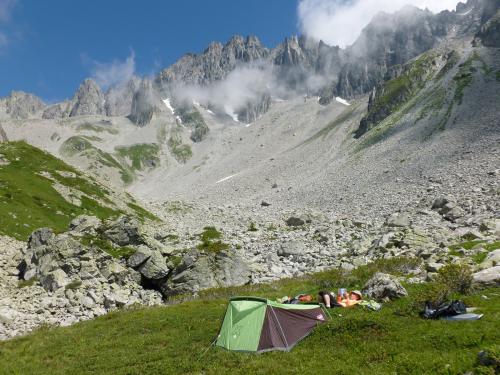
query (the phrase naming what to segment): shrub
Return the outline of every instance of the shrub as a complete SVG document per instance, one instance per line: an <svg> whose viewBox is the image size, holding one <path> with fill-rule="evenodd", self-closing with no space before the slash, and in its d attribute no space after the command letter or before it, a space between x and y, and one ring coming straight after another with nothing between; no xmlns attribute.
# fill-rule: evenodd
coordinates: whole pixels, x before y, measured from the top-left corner
<svg viewBox="0 0 500 375"><path fill-rule="evenodd" d="M251 222L249 227L248 230L248 231L253 232L259 231L258 230L258 229L255 224L254 222Z"/></svg>
<svg viewBox="0 0 500 375"><path fill-rule="evenodd" d="M438 271L438 275L436 281L438 284L442 284L448 292L449 294L454 293L466 294L470 292L472 284L472 272L469 266L465 264L449 264L443 267Z"/></svg>

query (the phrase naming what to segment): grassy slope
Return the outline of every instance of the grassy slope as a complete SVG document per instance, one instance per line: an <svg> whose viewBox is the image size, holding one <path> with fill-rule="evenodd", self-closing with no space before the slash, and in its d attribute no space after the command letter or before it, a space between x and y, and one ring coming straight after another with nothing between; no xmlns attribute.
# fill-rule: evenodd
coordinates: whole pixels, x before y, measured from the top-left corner
<svg viewBox="0 0 500 375"><path fill-rule="evenodd" d="M214 290L203 293L200 300L165 307L120 311L66 328L44 328L29 336L0 343L0 374L7 374L179 374L306 374L310 373L325 374L449 374L462 373L473 368L478 351L499 342L498 322L500 318L500 288L486 290L465 298L468 304L478 306L485 315L480 321L466 322L427 321L418 317L412 309L412 302L428 287L424 285L409 287L409 297L384 306L380 312L367 311L360 308L332 310L333 318L328 324L318 327L313 334L297 345L291 353L273 352L260 355L229 352L219 348L212 348L200 359L201 355L217 334L230 295L255 295L273 298L305 291L315 293L320 286L329 286L342 281L344 286L358 286L375 270L364 267L352 274L340 276L337 270L298 279L282 280L273 284ZM482 299L479 295L487 295L489 299Z"/></svg>
<svg viewBox="0 0 500 375"><path fill-rule="evenodd" d="M38 149L23 142L0 143L0 152L1 158L10 161L8 165L0 165L0 235L7 235L22 240L26 240L32 231L41 227L49 227L57 231L63 231L67 229L70 221L75 217L82 214L88 214L104 219L121 214L121 210L117 208L108 208L114 206L110 199L110 192L102 185L71 167L62 161ZM59 183L69 188L73 194L80 192L86 194L81 199L81 205L77 206L65 200L53 187L54 182L39 174L46 171ZM156 219L153 215L137 205L130 199L128 206L132 212L142 219ZM63 172L71 173L74 177L69 177ZM106 202L105 206L98 202Z"/></svg>
<svg viewBox="0 0 500 375"><path fill-rule="evenodd" d="M76 216L82 214L91 214L103 219L119 214L118 210L105 207L98 203L98 199L109 203L108 194L104 187L98 184L58 159L23 142L0 143L0 154L11 163L0 167L0 206L2 214L0 216L0 234L8 235L24 241L34 229L47 226L57 231L65 230L71 220ZM65 200L53 187L53 181L40 175L41 172L48 172L60 183L75 191L85 193L87 197L83 197L81 206L74 205ZM74 173L77 177L65 177L55 171Z"/></svg>

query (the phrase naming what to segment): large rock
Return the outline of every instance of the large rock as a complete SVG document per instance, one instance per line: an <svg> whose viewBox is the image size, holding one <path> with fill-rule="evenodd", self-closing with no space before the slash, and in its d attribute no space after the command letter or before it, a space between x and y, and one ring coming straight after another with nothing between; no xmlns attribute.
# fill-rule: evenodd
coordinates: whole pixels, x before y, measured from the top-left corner
<svg viewBox="0 0 500 375"><path fill-rule="evenodd" d="M480 265L479 267L482 269L490 268L500 264L500 248L489 253L486 258Z"/></svg>
<svg viewBox="0 0 500 375"><path fill-rule="evenodd" d="M56 291L56 290L66 286L69 282L67 275L62 269L57 269L53 271L43 275L40 279L41 284L46 290L51 291Z"/></svg>
<svg viewBox="0 0 500 375"><path fill-rule="evenodd" d="M30 235L30 236L28 240L28 248L34 248L46 245L54 238L54 234L51 228L41 228L36 230Z"/></svg>
<svg viewBox="0 0 500 375"><path fill-rule="evenodd" d="M288 226L294 227L303 226L305 223L306 222L302 219L297 217L290 217L285 221Z"/></svg>
<svg viewBox="0 0 500 375"><path fill-rule="evenodd" d="M367 297L372 298L377 300L390 299L394 299L402 297L409 295L408 294L405 288L399 283L394 276L387 274L381 273L377 273L364 285L362 293Z"/></svg>
<svg viewBox="0 0 500 375"><path fill-rule="evenodd" d="M154 114L160 111L164 107L161 102L159 95L154 89L151 81L145 78L141 83L139 89L135 93L132 100L131 111L129 117L132 122L139 126L144 126L150 123Z"/></svg>
<svg viewBox="0 0 500 375"><path fill-rule="evenodd" d="M386 225L390 227L400 227L404 228L405 227L409 227L411 223L409 216L406 214L400 213L396 213L391 215L387 218L385 225Z"/></svg>
<svg viewBox="0 0 500 375"><path fill-rule="evenodd" d="M476 283L485 285L496 286L500 285L500 265L494 267L488 268L473 274L473 281Z"/></svg>
<svg viewBox="0 0 500 375"><path fill-rule="evenodd" d="M102 225L101 220L94 216L81 215L73 219L70 223L70 230L74 232L80 233L95 234L97 229Z"/></svg>
<svg viewBox="0 0 500 375"><path fill-rule="evenodd" d="M21 91L12 91L10 95L6 99L6 112L12 117L18 119L26 119L28 118L45 107L45 104L37 97L31 94L25 93Z"/></svg>
<svg viewBox="0 0 500 375"><path fill-rule="evenodd" d="M137 219L131 217L125 216L120 216L118 219L108 224L108 228L104 233L105 236L114 243L120 246L135 245L139 245L144 243L141 233L141 228L140 224Z"/></svg>
<svg viewBox="0 0 500 375"><path fill-rule="evenodd" d="M306 247L304 243L299 241L292 241L284 243L283 243L278 251L278 255L287 257L288 256L298 256L303 255L306 251Z"/></svg>
<svg viewBox="0 0 500 375"><path fill-rule="evenodd" d="M161 280L166 278L171 271L162 255L159 251L152 251L148 259L137 268L138 272L147 279L152 281L156 281Z"/></svg>

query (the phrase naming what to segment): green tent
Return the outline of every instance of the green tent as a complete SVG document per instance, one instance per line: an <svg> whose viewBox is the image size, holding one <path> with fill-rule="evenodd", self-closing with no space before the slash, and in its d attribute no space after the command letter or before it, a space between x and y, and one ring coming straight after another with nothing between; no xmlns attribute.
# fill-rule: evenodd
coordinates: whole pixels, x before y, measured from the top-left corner
<svg viewBox="0 0 500 375"><path fill-rule="evenodd" d="M292 304L281 304L265 299L250 297L237 297L231 299L228 305L219 335L216 341L216 345L230 350L239 351L261 352L273 350L291 350L295 344L308 335L318 324L326 322L326 315L321 305L317 304L296 305Z"/></svg>

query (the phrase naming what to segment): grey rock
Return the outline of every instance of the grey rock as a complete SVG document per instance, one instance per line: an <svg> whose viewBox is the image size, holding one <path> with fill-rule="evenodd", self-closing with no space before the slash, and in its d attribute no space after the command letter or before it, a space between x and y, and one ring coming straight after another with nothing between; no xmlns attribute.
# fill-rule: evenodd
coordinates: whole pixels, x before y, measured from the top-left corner
<svg viewBox="0 0 500 375"><path fill-rule="evenodd" d="M145 246L140 246L136 252L128 258L127 263L128 266L133 268L137 268L138 267L144 263L151 257L152 253L150 249Z"/></svg>
<svg viewBox="0 0 500 375"><path fill-rule="evenodd" d="M391 215L387 218L385 225L389 226L390 227L406 227L410 226L411 222L409 216L406 214L400 213L396 213Z"/></svg>
<svg viewBox="0 0 500 375"><path fill-rule="evenodd" d="M34 231L30 236L28 240L28 248L32 249L41 246L46 245L54 238L54 234L51 228L42 228Z"/></svg>
<svg viewBox="0 0 500 375"><path fill-rule="evenodd" d="M81 215L73 219L70 223L70 230L74 232L82 233L95 234L97 228L99 228L102 224L101 220L94 216Z"/></svg>
<svg viewBox="0 0 500 375"><path fill-rule="evenodd" d="M170 274L170 270L165 259L159 251L153 251L147 261L142 264L137 268L138 272L147 279L155 281L164 279Z"/></svg>
<svg viewBox="0 0 500 375"><path fill-rule="evenodd" d="M303 219L296 217L290 217L285 221L288 226L295 227L301 226L305 225L305 221Z"/></svg>
<svg viewBox="0 0 500 375"><path fill-rule="evenodd" d="M154 89L151 81L145 78L141 83L139 89L135 93L132 100L132 104L129 119L139 126L144 126L150 123L155 113L160 112L163 107L158 93Z"/></svg>
<svg viewBox="0 0 500 375"><path fill-rule="evenodd" d="M488 268L473 274L473 281L476 283L485 285L496 286L500 285L500 265L494 267Z"/></svg>
<svg viewBox="0 0 500 375"><path fill-rule="evenodd" d="M364 285L362 293L368 297L379 300L386 299L395 299L409 295L406 290L397 280L394 276L387 274L381 273L377 273Z"/></svg>
<svg viewBox="0 0 500 375"><path fill-rule="evenodd" d="M289 242L283 243L278 251L278 255L283 256L297 256L305 254L306 250L306 247L304 243L299 241L291 241Z"/></svg>
<svg viewBox="0 0 500 375"><path fill-rule="evenodd" d="M97 83L90 79L86 79L80 86L74 98L74 105L70 113L70 117L88 115L106 115L105 106L105 97Z"/></svg>
<svg viewBox="0 0 500 375"><path fill-rule="evenodd" d="M131 217L125 216L121 216L116 220L108 223L107 229L104 231L104 235L110 240L114 243L120 246L135 245L140 245L144 243L144 240L141 234L141 228L140 224L137 219Z"/></svg>
<svg viewBox="0 0 500 375"><path fill-rule="evenodd" d="M19 119L26 119L33 115L45 107L45 104L37 97L31 94L25 93L21 91L12 91L10 95L6 99L6 111L12 118Z"/></svg>
<svg viewBox="0 0 500 375"><path fill-rule="evenodd" d="M67 275L62 269L57 269L53 271L41 276L40 281L41 285L48 291L56 291L56 290L66 286L69 282Z"/></svg>

